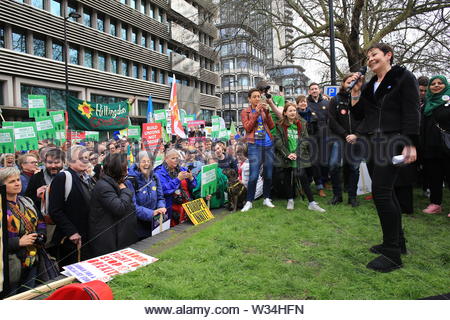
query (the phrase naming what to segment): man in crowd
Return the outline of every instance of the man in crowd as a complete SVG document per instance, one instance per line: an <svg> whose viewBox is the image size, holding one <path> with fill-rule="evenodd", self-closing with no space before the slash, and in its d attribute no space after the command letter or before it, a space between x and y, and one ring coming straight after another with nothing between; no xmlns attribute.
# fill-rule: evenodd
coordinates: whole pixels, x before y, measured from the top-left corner
<svg viewBox="0 0 450 320"><path fill-rule="evenodd" d="M421 76L418 78L419 88L419 93L420 103L419 101L420 110L422 109L425 103L425 98L429 80L429 78L425 76Z"/></svg>
<svg viewBox="0 0 450 320"><path fill-rule="evenodd" d="M36 155L31 153L26 153L28 154L21 155L18 159L18 164L21 172L20 179L22 183L22 190L20 194L20 195L24 195L27 188L29 182L31 178L35 173L39 172L38 163L38 159Z"/></svg>
<svg viewBox="0 0 450 320"><path fill-rule="evenodd" d="M68 155L68 163L69 167L68 172L60 172L54 179L49 194L49 213L57 227L52 241L59 244L59 252L60 266L71 264L77 262L80 257L83 260L89 257L83 244L87 242L88 228L88 220L90 204L90 196L93 189L93 184L91 179L86 173L89 163L88 152L84 146L77 145L70 148ZM70 180L66 185L66 179Z"/></svg>

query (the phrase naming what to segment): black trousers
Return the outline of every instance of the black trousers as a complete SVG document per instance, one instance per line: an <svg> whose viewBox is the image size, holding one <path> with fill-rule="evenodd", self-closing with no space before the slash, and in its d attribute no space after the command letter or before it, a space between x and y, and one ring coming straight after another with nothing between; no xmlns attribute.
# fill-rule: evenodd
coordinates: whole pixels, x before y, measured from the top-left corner
<svg viewBox="0 0 450 320"><path fill-rule="evenodd" d="M399 186L395 187L395 195L399 203L401 210L402 213L411 214L413 214L414 210L413 205L413 186L411 185L409 186Z"/></svg>
<svg viewBox="0 0 450 320"><path fill-rule="evenodd" d="M442 204L443 190L443 185L444 181L450 182L450 157L445 157L447 158L427 159L424 160L425 173L428 178L429 185L430 189L430 202L434 204L440 205Z"/></svg>

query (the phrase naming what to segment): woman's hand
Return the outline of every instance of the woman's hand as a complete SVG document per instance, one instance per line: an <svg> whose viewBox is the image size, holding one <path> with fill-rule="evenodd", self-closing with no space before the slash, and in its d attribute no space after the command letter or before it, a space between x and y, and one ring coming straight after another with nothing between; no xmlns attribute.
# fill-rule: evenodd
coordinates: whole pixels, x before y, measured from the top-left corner
<svg viewBox="0 0 450 320"><path fill-rule="evenodd" d="M123 182L119 184L119 188L122 189L128 188L127 187Z"/></svg>
<svg viewBox="0 0 450 320"><path fill-rule="evenodd" d="M185 179L186 179L186 172L184 171L180 171L178 175L178 179L181 181Z"/></svg>
<svg viewBox="0 0 450 320"><path fill-rule="evenodd" d="M414 162L417 160L417 154L415 146L404 146L402 153L402 154L405 158L404 159L404 163L407 164Z"/></svg>
<svg viewBox="0 0 450 320"><path fill-rule="evenodd" d="M292 153L288 155L288 158L291 160L296 160L297 157L295 153Z"/></svg>
<svg viewBox="0 0 450 320"><path fill-rule="evenodd" d="M208 195L205 197L206 201L209 201L212 197L212 195Z"/></svg>
<svg viewBox="0 0 450 320"><path fill-rule="evenodd" d="M352 134L348 135L346 137L346 142L350 144L352 144L356 143L357 137L356 135Z"/></svg>
<svg viewBox="0 0 450 320"><path fill-rule="evenodd" d="M35 241L38 235L37 233L33 233L31 234L27 234L23 236L19 239L19 246L22 247L26 247L34 244Z"/></svg>

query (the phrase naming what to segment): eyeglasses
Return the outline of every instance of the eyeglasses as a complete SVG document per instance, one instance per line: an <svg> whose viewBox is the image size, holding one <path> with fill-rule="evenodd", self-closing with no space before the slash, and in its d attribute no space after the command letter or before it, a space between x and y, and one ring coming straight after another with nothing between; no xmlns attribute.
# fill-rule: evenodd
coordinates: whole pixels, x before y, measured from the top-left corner
<svg viewBox="0 0 450 320"><path fill-rule="evenodd" d="M23 162L26 164L34 164L34 165L38 164L38 161L32 161L30 162Z"/></svg>
<svg viewBox="0 0 450 320"><path fill-rule="evenodd" d="M98 160L98 157L92 157L94 158L89 158L89 161L94 161Z"/></svg>

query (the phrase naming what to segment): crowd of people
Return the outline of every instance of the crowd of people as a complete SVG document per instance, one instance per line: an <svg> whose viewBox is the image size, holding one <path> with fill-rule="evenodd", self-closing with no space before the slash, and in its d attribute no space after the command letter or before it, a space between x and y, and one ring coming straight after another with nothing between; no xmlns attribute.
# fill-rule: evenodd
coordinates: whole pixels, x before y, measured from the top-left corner
<svg viewBox="0 0 450 320"><path fill-rule="evenodd" d="M204 165L216 163L217 191L204 197L212 209L225 207L230 201L230 188L238 184L245 186L246 196L239 208L243 212L252 211L254 200L261 197L263 206L274 208L273 197L286 199L286 210L294 210L296 196L306 197L307 202L298 209L325 212L316 199L324 198L328 187L333 192L329 205L342 204L344 190L348 195L348 205L358 207L357 190L361 160L367 162L373 183L372 193L383 231L383 243L369 249L381 255L369 263L367 267L385 273L402 266L400 255L406 252L400 213L413 213L413 187L418 183L429 195L430 205L422 211L427 214L439 214L442 210L443 184L450 179L450 154L448 137L450 130L449 84L444 76L417 79L403 67L392 65L393 51L388 45L378 44L368 50L368 65L375 75L364 87L360 75L352 73L344 75L339 93L330 100L324 99L318 84L310 83L308 96L298 96L295 102L287 102L279 108L263 90L251 89L248 94L249 105L241 113L243 133L230 137L229 141L214 140L199 135L193 144L190 140L176 138L151 150L141 150L135 141L125 138L96 142L66 143L59 147L47 141L41 141L39 150L1 155L0 183L6 187L8 225L9 279L11 292L16 293L36 285L38 280L50 276L43 262L55 256L59 267L124 248L151 235L154 216L165 215L172 227L188 219L182 204L201 197L201 170ZM394 165L391 158L396 155L403 155L403 166ZM403 138L392 147L392 138ZM310 187L314 181L315 191Z"/></svg>

